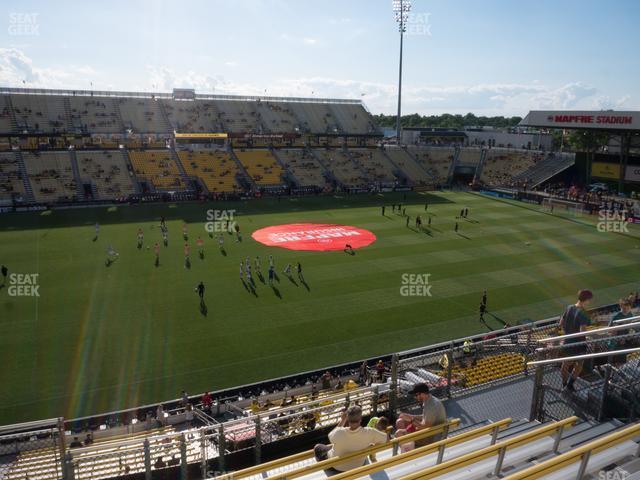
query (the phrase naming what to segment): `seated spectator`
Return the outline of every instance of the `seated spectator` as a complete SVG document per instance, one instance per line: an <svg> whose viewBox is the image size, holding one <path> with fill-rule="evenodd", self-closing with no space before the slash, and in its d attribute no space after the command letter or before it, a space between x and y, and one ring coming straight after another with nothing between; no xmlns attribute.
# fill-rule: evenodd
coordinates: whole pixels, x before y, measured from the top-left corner
<svg viewBox="0 0 640 480"><path fill-rule="evenodd" d="M422 403L423 410L421 415L413 415L406 413L400 413L399 418L396 423L396 437L443 424L447 421L447 417L445 409L441 401L431 394L427 383L419 383L414 386L410 394L415 396L416 400ZM443 434L438 434L413 442L409 442L401 446L402 450L406 451L432 443L441 439Z"/></svg>
<svg viewBox="0 0 640 480"><path fill-rule="evenodd" d="M70 448L76 448L81 447L83 446L81 442L79 441L78 437L74 437L73 441L70 444Z"/></svg>
<svg viewBox="0 0 640 480"><path fill-rule="evenodd" d="M615 314L611 319L608 324L609 327L614 326L615 321L633 317L634 316L631 310L632 306L628 299L620 299L619 301L620 311Z"/></svg>
<svg viewBox="0 0 640 480"><path fill-rule="evenodd" d="M209 392L205 392L201 400L203 406L203 410L208 411L209 411L210 413L213 402L212 398Z"/></svg>
<svg viewBox="0 0 640 480"><path fill-rule="evenodd" d="M356 405L352 405L343 413L341 421L328 435L331 445L318 444L314 448L315 457L317 461L322 461L330 458L342 456L362 450L372 445L376 445L386 443L388 438L386 434L373 428L361 426L362 418L362 411L360 407ZM362 466L365 461L365 456L340 463L325 471L329 475L350 470Z"/></svg>
<svg viewBox="0 0 640 480"><path fill-rule="evenodd" d="M84 446L88 446L94 443L92 433L87 433L87 434L84 441Z"/></svg>

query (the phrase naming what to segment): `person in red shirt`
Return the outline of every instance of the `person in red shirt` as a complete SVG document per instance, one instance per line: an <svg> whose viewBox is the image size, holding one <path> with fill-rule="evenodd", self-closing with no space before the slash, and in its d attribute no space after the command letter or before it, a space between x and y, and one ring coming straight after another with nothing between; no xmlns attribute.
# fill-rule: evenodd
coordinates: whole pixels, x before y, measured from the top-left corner
<svg viewBox="0 0 640 480"><path fill-rule="evenodd" d="M201 399L202 405L203 405L203 409L207 411L210 411L212 406L213 400L209 392L205 392Z"/></svg>

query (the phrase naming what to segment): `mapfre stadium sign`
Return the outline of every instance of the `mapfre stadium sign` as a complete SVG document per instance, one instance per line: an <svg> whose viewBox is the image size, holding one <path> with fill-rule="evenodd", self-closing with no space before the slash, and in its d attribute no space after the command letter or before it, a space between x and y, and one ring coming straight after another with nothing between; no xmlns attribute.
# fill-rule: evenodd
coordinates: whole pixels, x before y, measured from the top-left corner
<svg viewBox="0 0 640 480"><path fill-rule="evenodd" d="M640 130L640 112L593 111L530 111L528 115L519 124L523 126L529 126L553 128L602 129Z"/></svg>

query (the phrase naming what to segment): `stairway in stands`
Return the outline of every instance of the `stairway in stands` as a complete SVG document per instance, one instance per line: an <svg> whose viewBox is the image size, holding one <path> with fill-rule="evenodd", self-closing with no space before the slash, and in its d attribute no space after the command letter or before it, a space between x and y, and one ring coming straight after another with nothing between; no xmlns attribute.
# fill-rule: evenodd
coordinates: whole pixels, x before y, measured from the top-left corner
<svg viewBox="0 0 640 480"><path fill-rule="evenodd" d="M69 150L69 154L72 170L76 184L76 192L78 200L84 200L85 196L83 184L78 166L77 158L75 150Z"/></svg>
<svg viewBox="0 0 640 480"><path fill-rule="evenodd" d="M10 116L10 120L13 133L14 132L18 132L18 125L16 117L15 112L11 99L9 95L5 95L5 105L8 109Z"/></svg>
<svg viewBox="0 0 640 480"><path fill-rule="evenodd" d="M76 129L73 123L72 109L71 108L69 97L65 96L63 99L63 106L65 114L65 127L68 132L76 132Z"/></svg>
<svg viewBox="0 0 640 480"><path fill-rule="evenodd" d="M35 198L33 190L31 185L22 153L19 150L15 152L16 159L17 159L24 186L27 197L27 202L31 203L35 202Z"/></svg>

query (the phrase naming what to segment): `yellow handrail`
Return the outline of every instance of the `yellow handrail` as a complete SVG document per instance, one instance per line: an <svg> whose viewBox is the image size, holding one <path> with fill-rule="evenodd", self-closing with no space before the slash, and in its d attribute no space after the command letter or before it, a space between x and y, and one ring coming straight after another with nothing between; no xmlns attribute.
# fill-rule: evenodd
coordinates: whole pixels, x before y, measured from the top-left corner
<svg viewBox="0 0 640 480"><path fill-rule="evenodd" d="M487 451L494 453L504 446L520 443L526 443L542 436L545 436L561 427L567 426L576 422L578 417L570 417L570 418L550 425L546 425L534 431L513 438L457 458L437 465L412 476L405 477L406 479L413 478L417 479L428 478L424 472L430 473L430 470L436 469L438 476L455 468L446 469L455 461L456 463L460 459L468 460L468 463L473 463L478 460L488 457ZM386 460L358 468L332 477L332 480L354 479L375 472L401 464L407 461L420 457L438 450L443 445L448 445L447 441L459 443L474 437L467 435L476 432L475 431L468 432L418 448ZM485 457L479 457L482 453ZM460 468L463 464L456 468Z"/></svg>
<svg viewBox="0 0 640 480"><path fill-rule="evenodd" d="M371 453L388 448L396 443L404 443L428 437L435 434L441 433L446 428L457 427L460 423L460 419L455 418L444 424L418 431L392 440L384 444L368 448L345 456L332 458L324 462L339 463L354 458L362 456L366 456ZM227 474L217 477L218 480L234 480L258 474L263 473L314 457L314 450L308 450L299 453ZM287 472L286 477L290 478L291 472ZM323 462L319 462L312 465L313 466L317 465ZM319 469L330 467L326 466Z"/></svg>
<svg viewBox="0 0 640 480"><path fill-rule="evenodd" d="M566 419L546 425L529 432L524 433L484 448L452 459L446 462L427 468L415 473L400 478L400 480L420 480L433 478L478 462L498 454L501 450L521 446L556 432L561 428L572 426L579 419L573 416Z"/></svg>
<svg viewBox="0 0 640 480"><path fill-rule="evenodd" d="M425 429L403 436L395 438L383 444L372 446L360 451L341 456L334 457L279 474L272 476L268 476L268 480L282 480L295 478L309 474L316 471L327 469L344 462L357 458L361 458L385 450L398 444L402 444L432 436L443 432L450 427L459 425L460 419L453 419L448 423ZM495 424L491 424L491 429L508 425L512 419L506 419Z"/></svg>
<svg viewBox="0 0 640 480"><path fill-rule="evenodd" d="M505 478L512 480L530 480L541 478L551 473L570 465L583 458L586 453L595 454L607 449L617 444L630 439L636 437L640 434L640 422L622 429L614 432L604 437L595 440L550 459L511 475Z"/></svg>

